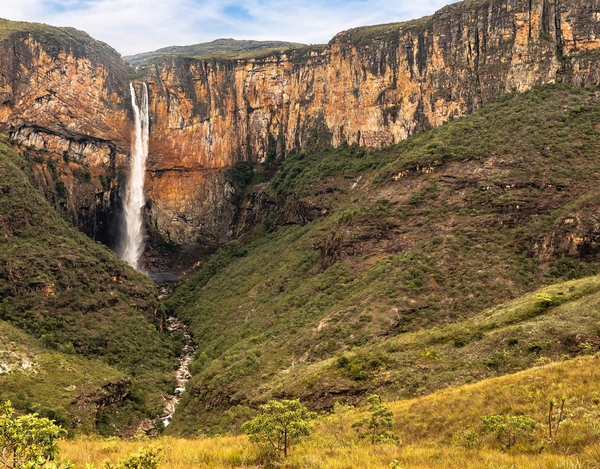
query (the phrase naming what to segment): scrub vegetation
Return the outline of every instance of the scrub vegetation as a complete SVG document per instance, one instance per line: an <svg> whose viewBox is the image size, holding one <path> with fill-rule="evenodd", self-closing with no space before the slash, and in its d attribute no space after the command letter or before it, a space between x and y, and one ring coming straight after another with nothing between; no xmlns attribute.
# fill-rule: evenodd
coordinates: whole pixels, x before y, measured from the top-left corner
<svg viewBox="0 0 600 469"><path fill-rule="evenodd" d="M596 276L600 257L600 234L595 229L598 210L596 191L600 169L597 150L600 139L599 89L551 85L520 94L510 94L467 117L457 119L391 147L372 151L353 146L288 155L264 190L278 206L253 233L230 244L204 264L197 275L185 282L166 303L168 311L189 323L199 348L192 369L193 378L169 431L186 434L230 431L232 423L224 411L235 406L254 408L271 399L299 398L314 410L332 409L336 402L356 404L371 392L393 399L423 395L451 385L460 385L554 361L596 352L600 344Z"/></svg>
<svg viewBox="0 0 600 469"><path fill-rule="evenodd" d="M59 215L30 183L27 176L31 162L12 149L4 138L0 142L0 314L0 398L12 400L17 410L49 412L72 430L89 432L94 429L106 434L117 433L143 417L154 416L162 410L162 393L175 386L170 371L175 367L179 346L158 331L163 329L164 313L153 282L121 261L110 250L80 233Z"/></svg>

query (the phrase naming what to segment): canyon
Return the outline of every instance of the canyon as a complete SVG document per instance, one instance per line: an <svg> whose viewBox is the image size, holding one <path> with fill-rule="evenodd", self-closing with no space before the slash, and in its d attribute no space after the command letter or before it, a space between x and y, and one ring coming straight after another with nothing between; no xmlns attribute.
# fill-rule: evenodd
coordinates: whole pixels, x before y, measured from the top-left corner
<svg viewBox="0 0 600 469"><path fill-rule="evenodd" d="M58 174L52 174L44 163L39 166L38 181L85 233L112 246L117 242L117 218L131 141L130 79L147 83L149 96L150 132L145 217L152 245L213 246L229 240L240 230L233 222L246 219L232 200L236 189L226 170L241 161L279 161L288 154L349 143L376 149L469 113L508 92L522 91L543 83L564 82L578 85L596 83L600 77L600 67L597 56L600 45L600 1L503 0L499 1L465 1L445 7L432 16L409 22L360 28L339 33L325 46L310 46L248 59L206 60L171 55L145 63L134 70L113 49L74 29L3 21L0 44L0 130L21 146L57 155ZM67 190L55 190L62 183Z"/></svg>
<svg viewBox="0 0 600 469"><path fill-rule="evenodd" d="M600 263L600 214L596 194L600 170L596 152L600 141L599 70L600 0L558 1L473 0L449 5L430 17L408 22L359 28L339 33L328 44L257 52L242 59L157 56L133 68L110 47L75 29L0 20L0 132L2 172L0 217L0 263L0 318L32 335L31 351L55 350L50 365L76 353L116 368L92 367L93 381L55 387L80 393L79 401L61 395L51 406L81 416L86 427L107 434L153 432L149 419L161 416L171 434L229 431L245 413L270 398L298 397L316 409L328 409L343 399L353 404L372 391L396 399L428 393L446 386L463 384L600 349L595 307L574 313L553 308L598 292L597 280L561 282L597 274ZM149 149L144 194L132 209L144 217L146 252L139 265L137 252L129 262L151 276L140 274L65 223L64 216L90 237L120 251L123 205L129 181L135 111L131 95L144 96L148 98ZM151 281L176 281L185 279L168 298ZM12 349L4 364L19 368ZM496 306L515 299L499 314ZM564 285L534 292L553 283Z"/></svg>

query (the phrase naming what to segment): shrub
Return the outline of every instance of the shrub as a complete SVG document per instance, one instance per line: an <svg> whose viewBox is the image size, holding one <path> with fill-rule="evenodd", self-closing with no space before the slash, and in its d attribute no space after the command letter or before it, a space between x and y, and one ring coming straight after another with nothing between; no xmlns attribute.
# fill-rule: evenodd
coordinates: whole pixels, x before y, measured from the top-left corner
<svg viewBox="0 0 600 469"><path fill-rule="evenodd" d="M366 398L368 409L371 415L354 422L352 426L357 430L358 434L361 439L369 439L371 444L380 443L394 443L398 441L398 437L390 431L393 424L393 412L387 406L383 404L380 395L372 394Z"/></svg>
<svg viewBox="0 0 600 469"><path fill-rule="evenodd" d="M482 438L480 431L476 428L470 427L460 429L453 435L452 439L453 443L457 445L468 449L472 449L476 447L480 446Z"/></svg>
<svg viewBox="0 0 600 469"><path fill-rule="evenodd" d="M36 414L31 414L15 417L10 401L0 404L0 462L4 468L35 468L44 466L54 460L59 453L58 440L65 436L67 432L52 421L46 418L41 418ZM55 465L51 467L59 467Z"/></svg>
<svg viewBox="0 0 600 469"><path fill-rule="evenodd" d="M158 468L159 459L160 459L161 448L150 445L146 448L140 449L138 453L133 454L118 462L116 465L112 465L108 462L104 462L102 469L154 469ZM93 469L89 465L88 469Z"/></svg>
<svg viewBox="0 0 600 469"><path fill-rule="evenodd" d="M289 448L303 437L310 435L311 429L310 420L314 417L313 413L308 411L297 399L294 400L272 400L259 407L259 415L243 424L241 429L249 435L249 440L263 448L274 450L279 454L283 453L284 457L287 457Z"/></svg>
<svg viewBox="0 0 600 469"><path fill-rule="evenodd" d="M343 404L336 402L330 415L326 418L321 420L320 424L323 431L332 438L336 445L346 446L352 442L353 438L353 432L350 432L350 417L349 413L353 408L352 406Z"/></svg>
<svg viewBox="0 0 600 469"><path fill-rule="evenodd" d="M67 196L68 192L68 190L66 186L62 181L58 181L56 184L56 188L57 194L60 198L64 198Z"/></svg>
<svg viewBox="0 0 600 469"><path fill-rule="evenodd" d="M489 415L483 418L483 426L484 430L494 435L502 445L509 449L516 443L519 438L523 437L532 436L534 432L539 425L536 421L527 416L493 415Z"/></svg>

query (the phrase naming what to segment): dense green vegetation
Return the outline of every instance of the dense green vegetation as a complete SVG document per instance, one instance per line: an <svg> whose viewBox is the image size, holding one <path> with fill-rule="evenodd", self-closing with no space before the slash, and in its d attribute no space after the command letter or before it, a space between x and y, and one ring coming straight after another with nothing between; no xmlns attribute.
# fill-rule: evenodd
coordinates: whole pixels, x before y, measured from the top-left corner
<svg viewBox="0 0 600 469"><path fill-rule="evenodd" d="M30 164L14 151L4 139L0 143L0 318L26 332L49 351L39 357L49 381L27 373L0 375L0 397L12 399L17 406L34 407L55 401L36 386L47 385L46 392L60 382L69 381L71 385L77 385L72 373L80 373L88 367L92 376L118 377L120 373L107 369L107 364L134 379L125 405L130 412L123 407L116 423L112 420L118 414L108 405L96 420L103 432L112 432L126 424L135 416L154 415L161 410L163 392L174 384L170 372L175 366L178 349L166 335L158 333L163 326L164 314L157 298L156 288L148 278L132 269L105 247L91 240L73 228L54 211L39 192L32 187L26 175ZM84 362L80 359L68 359L62 376L58 362L63 353L102 361L105 365ZM61 407L60 412L70 411L59 398L55 405ZM1 351L8 353L3 342Z"/></svg>
<svg viewBox="0 0 600 469"><path fill-rule="evenodd" d="M62 353L48 348L32 337L3 321L0 321L0 394L3 398L10 397L15 408L20 412L36 412L43 416L50 418L71 431L88 433L95 431L97 407L111 394L113 388L120 384L127 385L129 382L125 375L99 361L86 359L73 354Z"/></svg>
<svg viewBox="0 0 600 469"><path fill-rule="evenodd" d="M200 427L207 430L230 425L222 410L234 405L253 406L274 397L300 397L319 409L373 390L389 397L410 397L449 385L473 381L596 349L595 278L523 298L498 310L483 311L546 285L597 273L599 256L594 214L599 209L595 195L600 168L596 153L600 141L598 89L553 85L507 96L472 115L458 119L392 147L370 152L352 146L287 156L267 189L279 205L279 211L250 243L233 243L213 258L168 301L168 309L190 323L200 350L191 370L195 376L171 431L191 432ZM566 320L563 298L579 301ZM310 210L321 216L311 223L297 213ZM522 301L526 312L511 319ZM489 325L484 318L495 313L496 319ZM202 419L191 409L202 409Z"/></svg>

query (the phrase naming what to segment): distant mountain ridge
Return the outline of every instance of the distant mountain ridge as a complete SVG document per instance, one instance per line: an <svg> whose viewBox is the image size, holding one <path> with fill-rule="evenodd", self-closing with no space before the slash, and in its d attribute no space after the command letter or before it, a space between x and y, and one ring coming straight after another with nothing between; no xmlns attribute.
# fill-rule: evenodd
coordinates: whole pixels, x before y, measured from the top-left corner
<svg viewBox="0 0 600 469"><path fill-rule="evenodd" d="M236 40L231 38L221 38L210 42L184 46L171 46L148 52L123 57L123 59L129 62L136 67L151 59L167 55L178 55L194 57L203 57L215 55L220 56L230 56L241 53L258 51L272 49L293 49L306 46L304 44L281 41Z"/></svg>

